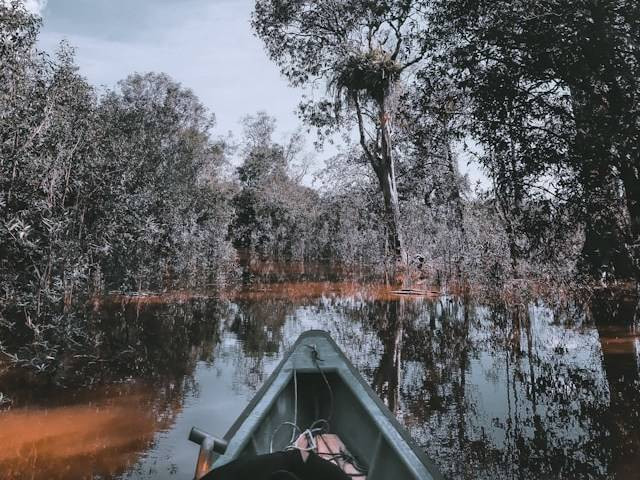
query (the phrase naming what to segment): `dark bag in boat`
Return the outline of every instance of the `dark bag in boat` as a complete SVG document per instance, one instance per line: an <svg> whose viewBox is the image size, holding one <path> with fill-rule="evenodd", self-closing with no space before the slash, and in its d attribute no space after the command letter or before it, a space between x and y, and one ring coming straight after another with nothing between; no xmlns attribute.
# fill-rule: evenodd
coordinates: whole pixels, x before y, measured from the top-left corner
<svg viewBox="0 0 640 480"><path fill-rule="evenodd" d="M202 480L352 480L349 476L334 464L321 458L317 454L311 453L305 463L298 449L283 452L279 452L247 458L240 458L209 472Z"/></svg>

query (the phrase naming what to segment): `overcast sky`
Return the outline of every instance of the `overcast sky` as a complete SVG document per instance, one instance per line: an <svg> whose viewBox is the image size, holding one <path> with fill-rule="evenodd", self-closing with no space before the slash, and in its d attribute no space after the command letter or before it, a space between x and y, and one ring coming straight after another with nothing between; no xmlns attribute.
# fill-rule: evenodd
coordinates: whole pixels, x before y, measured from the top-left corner
<svg viewBox="0 0 640 480"><path fill-rule="evenodd" d="M82 73L94 85L111 87L132 72L165 72L192 90L217 117L217 134L224 135L230 130L237 136L242 132L238 121L246 115L264 110L277 119L280 139L301 125L294 112L302 94L300 90L291 88L267 56L260 41L252 34L249 17L255 0L24 0L30 9L42 15L43 23L40 39L40 47L52 53L63 38L76 48L78 64ZM480 175L476 167L468 168L462 161L461 169L474 179ZM317 166L322 166L321 161L334 151L317 155Z"/></svg>
<svg viewBox="0 0 640 480"><path fill-rule="evenodd" d="M51 52L63 38L77 48L77 60L82 72L92 84L111 86L132 72L164 71L195 92L216 116L219 134L229 130L240 131L238 122L241 117L263 109L278 119L281 131L292 131L300 124L294 112L302 92L289 87L274 64L267 57L259 40L253 36L249 24L253 0L50 0L40 9L44 22L41 34L41 46ZM39 2L30 0L33 9Z"/></svg>

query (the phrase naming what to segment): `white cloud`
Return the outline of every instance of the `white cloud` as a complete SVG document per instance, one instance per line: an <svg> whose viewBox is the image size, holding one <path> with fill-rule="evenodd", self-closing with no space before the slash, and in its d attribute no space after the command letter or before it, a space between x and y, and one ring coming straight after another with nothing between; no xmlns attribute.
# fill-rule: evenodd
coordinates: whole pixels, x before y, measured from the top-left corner
<svg viewBox="0 0 640 480"><path fill-rule="evenodd" d="M35 14L41 15L43 10L46 6L48 0L23 0L26 9Z"/></svg>

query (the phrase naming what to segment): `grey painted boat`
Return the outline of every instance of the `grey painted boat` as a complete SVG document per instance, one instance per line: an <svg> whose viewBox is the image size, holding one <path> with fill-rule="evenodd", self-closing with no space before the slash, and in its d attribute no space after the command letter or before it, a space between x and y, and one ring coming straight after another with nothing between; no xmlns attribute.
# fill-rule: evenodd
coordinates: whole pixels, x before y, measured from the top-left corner
<svg viewBox="0 0 640 480"><path fill-rule="evenodd" d="M414 479L424 480L443 478L436 467L416 444L346 357L327 332L312 330L302 334L246 408L226 434L223 441L194 428L189 439L201 445L196 474L197 479L211 469L246 455L256 455L284 449L290 444L293 434L292 422L304 429L320 418L330 420L330 431L337 434L357 461L367 469L367 480Z"/></svg>

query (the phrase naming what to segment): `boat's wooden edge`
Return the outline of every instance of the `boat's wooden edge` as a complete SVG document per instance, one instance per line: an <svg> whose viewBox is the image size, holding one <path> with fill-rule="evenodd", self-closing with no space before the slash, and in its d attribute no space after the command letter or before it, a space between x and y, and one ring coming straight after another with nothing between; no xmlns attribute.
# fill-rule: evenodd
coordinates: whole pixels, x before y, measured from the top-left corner
<svg viewBox="0 0 640 480"><path fill-rule="evenodd" d="M365 391L382 412L416 456L425 466L435 480L445 480L439 469L416 443L406 429L397 419L362 376L328 332L321 330L310 330L301 334L293 345L287 352L267 380L257 392L224 436L225 440L229 442L237 432L258 403L274 382L290 357L302 342L307 341L311 338L322 337L326 339L347 367L351 374L361 385Z"/></svg>

